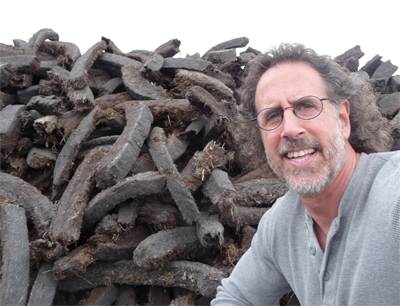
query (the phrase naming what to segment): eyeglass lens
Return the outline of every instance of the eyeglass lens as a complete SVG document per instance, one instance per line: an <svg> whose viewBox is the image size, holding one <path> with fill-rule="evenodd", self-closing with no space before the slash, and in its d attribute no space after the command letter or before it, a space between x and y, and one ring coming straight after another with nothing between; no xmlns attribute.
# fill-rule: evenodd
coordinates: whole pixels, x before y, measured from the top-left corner
<svg viewBox="0 0 400 306"><path fill-rule="evenodd" d="M318 116L321 112L323 107L322 102L319 98L312 96L307 96L300 99L295 103L294 108L294 112L296 116L300 118L305 120L309 120L314 118ZM267 130L272 130L278 127L281 123L283 119L283 115L284 109L270 108L266 108L261 111L257 116L257 122L260 127Z"/></svg>

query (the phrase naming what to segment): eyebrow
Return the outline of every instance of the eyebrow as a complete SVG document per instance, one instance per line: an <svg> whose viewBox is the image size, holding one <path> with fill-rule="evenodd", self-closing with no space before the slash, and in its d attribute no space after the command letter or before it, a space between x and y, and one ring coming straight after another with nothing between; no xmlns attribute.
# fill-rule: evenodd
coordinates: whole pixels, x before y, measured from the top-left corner
<svg viewBox="0 0 400 306"><path fill-rule="evenodd" d="M284 108L280 105L279 107L271 106L265 107L262 109L271 108L280 110ZM296 102L302 98L302 97L298 98L297 100L288 102L289 105L293 106Z"/></svg>

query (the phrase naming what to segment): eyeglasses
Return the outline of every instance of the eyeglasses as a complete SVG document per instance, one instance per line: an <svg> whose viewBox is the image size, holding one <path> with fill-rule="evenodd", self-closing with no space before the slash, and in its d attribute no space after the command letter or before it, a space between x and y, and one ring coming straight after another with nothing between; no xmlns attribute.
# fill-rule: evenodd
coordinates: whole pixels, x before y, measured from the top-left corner
<svg viewBox="0 0 400 306"><path fill-rule="evenodd" d="M321 99L315 96L310 96L301 97L293 106L279 109L277 108L266 108L262 110L258 113L256 118L251 119L251 121L256 121L258 126L262 129L268 131L274 130L280 126L283 120L284 110L289 108L293 108L294 115L301 119L306 120L310 120L315 118L320 115L323 109L323 101L327 100L333 102L335 102L327 98L323 98Z"/></svg>

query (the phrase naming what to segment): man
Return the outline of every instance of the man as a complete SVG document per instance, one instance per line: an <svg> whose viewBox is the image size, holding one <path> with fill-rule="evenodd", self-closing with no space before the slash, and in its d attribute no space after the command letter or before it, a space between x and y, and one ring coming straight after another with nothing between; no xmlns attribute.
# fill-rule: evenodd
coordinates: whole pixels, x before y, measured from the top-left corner
<svg viewBox="0 0 400 306"><path fill-rule="evenodd" d="M372 153L390 149L390 131L376 106L371 93L363 82L344 70L327 57L318 55L312 50L300 45L285 44L256 58L244 86L243 111L252 114L256 122L270 167L290 187L290 191L276 202L261 220L251 246L238 263L229 278L223 280L211 305L275 305L284 294L293 290L302 305L400 305L400 152Z"/></svg>

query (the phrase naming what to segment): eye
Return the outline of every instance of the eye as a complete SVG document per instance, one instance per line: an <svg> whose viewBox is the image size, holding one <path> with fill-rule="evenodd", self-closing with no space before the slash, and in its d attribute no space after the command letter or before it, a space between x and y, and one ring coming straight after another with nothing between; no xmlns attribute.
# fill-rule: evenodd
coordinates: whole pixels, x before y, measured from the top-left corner
<svg viewBox="0 0 400 306"><path fill-rule="evenodd" d="M268 108L263 110L259 113L257 118L259 126L263 128L270 128L275 125L279 125L282 118L282 111L278 109L272 108Z"/></svg>
<svg viewBox="0 0 400 306"><path fill-rule="evenodd" d="M295 105L295 111L297 115L301 118L306 119L310 119L316 116L321 112L322 108L322 103L320 99L316 97L312 96L307 96L297 101Z"/></svg>
<svg viewBox="0 0 400 306"><path fill-rule="evenodd" d="M304 101L298 101L297 105L296 106L296 110L300 111L301 110L306 110L315 109L316 107L315 100L314 102L310 100L306 100Z"/></svg>
<svg viewBox="0 0 400 306"><path fill-rule="evenodd" d="M271 111L267 114L266 119L266 121L270 121L278 119L280 119L281 115L281 112L279 111Z"/></svg>

